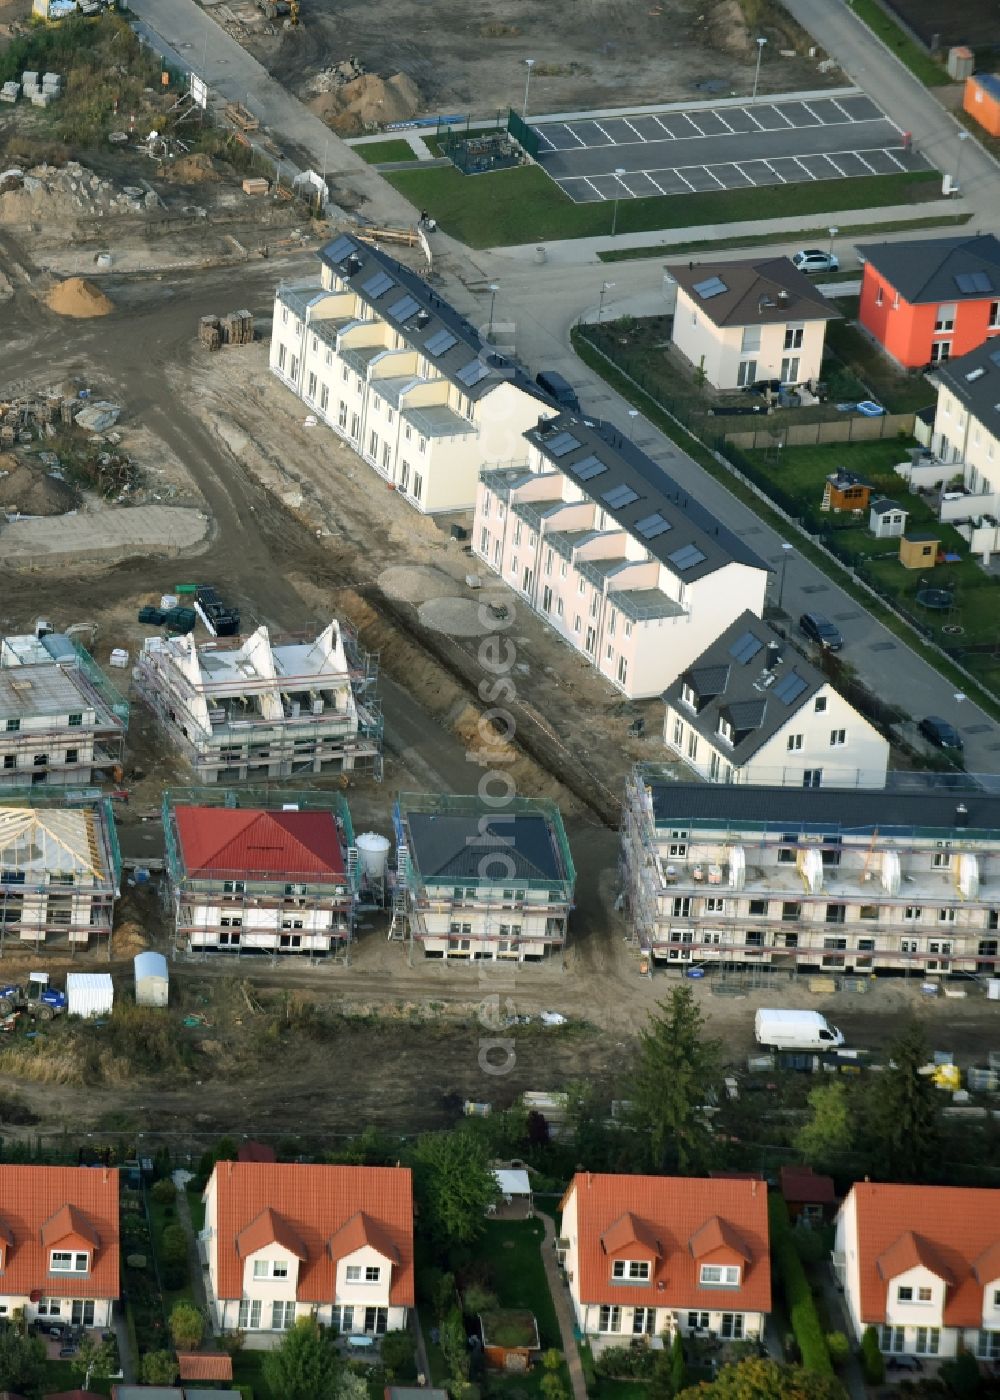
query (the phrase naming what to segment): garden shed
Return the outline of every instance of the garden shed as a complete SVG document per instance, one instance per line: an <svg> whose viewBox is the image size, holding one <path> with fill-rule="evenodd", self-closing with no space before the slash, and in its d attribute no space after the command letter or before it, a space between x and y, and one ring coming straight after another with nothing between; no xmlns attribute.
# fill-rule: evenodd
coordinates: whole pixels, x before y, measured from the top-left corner
<svg viewBox="0 0 1000 1400"><path fill-rule="evenodd" d="M135 997L137 1005L164 1007L168 1005L169 987L167 962L162 954L148 949L136 955L134 961Z"/></svg>

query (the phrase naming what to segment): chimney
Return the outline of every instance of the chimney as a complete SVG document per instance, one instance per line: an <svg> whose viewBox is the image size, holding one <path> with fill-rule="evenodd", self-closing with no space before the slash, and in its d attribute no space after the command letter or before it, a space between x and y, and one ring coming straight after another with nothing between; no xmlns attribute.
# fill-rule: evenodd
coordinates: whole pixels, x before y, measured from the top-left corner
<svg viewBox="0 0 1000 1400"><path fill-rule="evenodd" d="M757 1189L757 1181L755 1177L751 1182L752 1190L752 1199L756 1199Z"/></svg>
<svg viewBox="0 0 1000 1400"><path fill-rule="evenodd" d="M959 828L964 828L968 826L968 809L964 803L959 803L955 811L955 826Z"/></svg>
<svg viewBox="0 0 1000 1400"><path fill-rule="evenodd" d="M769 672L778 664L781 658L781 647L779 643L772 641L767 644L766 653L766 668Z"/></svg>

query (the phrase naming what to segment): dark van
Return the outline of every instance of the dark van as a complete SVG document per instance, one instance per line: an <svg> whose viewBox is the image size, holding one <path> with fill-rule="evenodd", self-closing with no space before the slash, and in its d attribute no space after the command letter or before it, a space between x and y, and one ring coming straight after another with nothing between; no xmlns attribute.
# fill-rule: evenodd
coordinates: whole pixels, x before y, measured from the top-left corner
<svg viewBox="0 0 1000 1400"><path fill-rule="evenodd" d="M825 617L818 613L803 613L799 620L799 626L802 633L811 640L825 650L838 651L843 648L843 638L838 628Z"/></svg>
<svg viewBox="0 0 1000 1400"><path fill-rule="evenodd" d="M536 384L562 408L566 410L579 412L580 406L576 393L570 384L562 375L555 371L542 371L536 377Z"/></svg>

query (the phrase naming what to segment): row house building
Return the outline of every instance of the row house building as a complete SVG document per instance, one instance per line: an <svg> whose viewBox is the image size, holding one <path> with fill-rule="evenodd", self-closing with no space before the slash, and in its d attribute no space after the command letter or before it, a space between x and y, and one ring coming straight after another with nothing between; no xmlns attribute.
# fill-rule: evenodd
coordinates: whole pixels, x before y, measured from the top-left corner
<svg viewBox="0 0 1000 1400"><path fill-rule="evenodd" d="M671 770L640 763L627 781L620 864L633 937L659 963L669 965L728 963L849 972L902 971L923 977L959 972L995 975L1000 949L1000 796L945 788L903 791L677 783Z"/></svg>
<svg viewBox="0 0 1000 1400"><path fill-rule="evenodd" d="M909 469L913 485L945 483L938 504L940 519L955 526L985 566L1000 549L1000 341L989 341L967 354L936 366L932 378L938 392L931 441L934 462Z"/></svg>
<svg viewBox="0 0 1000 1400"><path fill-rule="evenodd" d="M579 1331L594 1351L657 1337L715 1337L729 1342L761 1338L771 1303L767 1184L756 1180L639 1176L576 1172L560 1205L560 1236L556 1242Z"/></svg>
<svg viewBox="0 0 1000 1400"><path fill-rule="evenodd" d="M535 963L559 951L565 944L569 917L574 903L575 869L559 809L549 802L513 798L500 810L475 796L400 793L393 816L397 844L394 925L402 924L412 944L419 945L427 958Z"/></svg>
<svg viewBox="0 0 1000 1400"><path fill-rule="evenodd" d="M477 495L472 544L474 553L616 688L634 700L658 695L745 610L762 615L769 567L612 424L569 412L538 421L525 432L526 456L516 465L485 469Z"/></svg>
<svg viewBox="0 0 1000 1400"><path fill-rule="evenodd" d="M189 952L325 957L343 950L351 939L358 886L358 863L349 808L341 793L289 794L279 809L261 807L251 794L208 790L164 795L163 810L167 877L173 905L176 948Z"/></svg>
<svg viewBox="0 0 1000 1400"><path fill-rule="evenodd" d="M257 1345L276 1344L299 1317L311 1317L344 1336L372 1339L404 1328L414 1299L413 1197L410 1168L264 1163L218 1162L204 1190L205 1220L199 1245L206 1268L206 1289L211 1319L217 1332L241 1331L254 1334Z"/></svg>
<svg viewBox="0 0 1000 1400"><path fill-rule="evenodd" d="M890 744L834 687L822 672L768 625L747 610L665 690L664 743L696 773L708 782L880 788L885 786Z"/></svg>
<svg viewBox="0 0 1000 1400"><path fill-rule="evenodd" d="M78 787L120 780L129 707L82 647L63 634L49 633L42 636L26 635L10 636L0 640L0 791L41 787Z"/></svg>
<svg viewBox="0 0 1000 1400"><path fill-rule="evenodd" d="M472 509L482 463L511 461L520 455L520 435L543 411L556 412L550 401L512 360L498 352L484 335L412 271L379 248L345 233L319 251L319 278L278 287L275 298L270 358L271 371L413 506L425 514Z"/></svg>

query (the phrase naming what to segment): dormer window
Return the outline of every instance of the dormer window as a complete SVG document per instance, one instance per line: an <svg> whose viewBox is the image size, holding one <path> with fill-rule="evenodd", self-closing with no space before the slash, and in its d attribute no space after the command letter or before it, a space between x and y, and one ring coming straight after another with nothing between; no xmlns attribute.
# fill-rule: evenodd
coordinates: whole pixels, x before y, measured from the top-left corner
<svg viewBox="0 0 1000 1400"><path fill-rule="evenodd" d="M345 1272L347 1282L372 1284L380 1282L381 1272L380 1266L369 1266L347 1265Z"/></svg>
<svg viewBox="0 0 1000 1400"><path fill-rule="evenodd" d="M730 1266L707 1264L702 1264L700 1271L700 1282L703 1286L718 1287L738 1287L740 1283L741 1269L737 1266Z"/></svg>
<svg viewBox="0 0 1000 1400"><path fill-rule="evenodd" d="M650 1266L648 1262L644 1261L615 1260L612 1264L612 1280L620 1281L647 1282L650 1277Z"/></svg>
<svg viewBox="0 0 1000 1400"><path fill-rule="evenodd" d="M681 699L684 704L693 710L697 708L697 696L695 691L691 685L685 682L682 686L681 695Z"/></svg>
<svg viewBox="0 0 1000 1400"><path fill-rule="evenodd" d="M89 1268L89 1255L85 1252L52 1250L50 1257L50 1271L54 1273L87 1273Z"/></svg>

